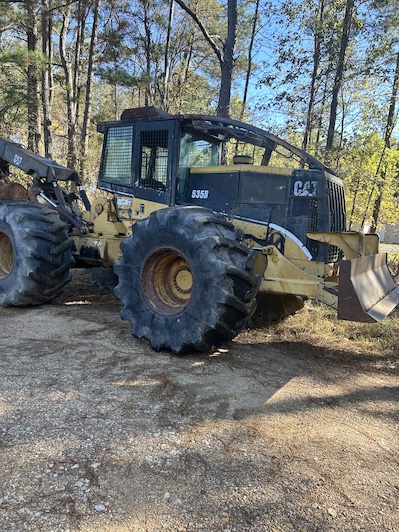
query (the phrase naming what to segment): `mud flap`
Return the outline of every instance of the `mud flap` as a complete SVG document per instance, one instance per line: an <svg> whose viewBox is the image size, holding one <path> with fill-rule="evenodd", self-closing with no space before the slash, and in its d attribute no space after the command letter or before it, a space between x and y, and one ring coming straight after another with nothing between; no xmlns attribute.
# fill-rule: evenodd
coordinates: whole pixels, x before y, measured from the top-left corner
<svg viewBox="0 0 399 532"><path fill-rule="evenodd" d="M338 319L362 322L374 322L382 320L394 309L399 302L399 288L394 281L387 265L387 253L380 253L350 260L343 260L340 264L340 274L338 292Z"/></svg>

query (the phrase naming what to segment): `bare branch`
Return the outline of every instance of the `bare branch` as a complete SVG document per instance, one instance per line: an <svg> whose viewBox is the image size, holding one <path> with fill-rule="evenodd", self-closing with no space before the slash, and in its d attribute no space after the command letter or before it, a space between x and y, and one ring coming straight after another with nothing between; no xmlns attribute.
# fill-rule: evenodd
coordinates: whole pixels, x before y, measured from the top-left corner
<svg viewBox="0 0 399 532"><path fill-rule="evenodd" d="M200 19L190 8L186 3L181 0L175 0L178 5L191 17L201 31L206 40L211 47L215 53L220 63L222 63L223 59L222 53Z"/></svg>

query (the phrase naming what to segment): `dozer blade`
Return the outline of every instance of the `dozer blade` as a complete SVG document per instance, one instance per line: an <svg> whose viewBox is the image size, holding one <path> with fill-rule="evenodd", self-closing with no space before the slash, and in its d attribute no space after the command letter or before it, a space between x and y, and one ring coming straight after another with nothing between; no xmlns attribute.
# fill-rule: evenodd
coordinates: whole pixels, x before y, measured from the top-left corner
<svg viewBox="0 0 399 532"><path fill-rule="evenodd" d="M343 260L340 264L340 274L338 294L338 319L362 322L374 322L382 320L394 309L399 302L399 288L394 281L387 265L387 253L380 253L350 260Z"/></svg>

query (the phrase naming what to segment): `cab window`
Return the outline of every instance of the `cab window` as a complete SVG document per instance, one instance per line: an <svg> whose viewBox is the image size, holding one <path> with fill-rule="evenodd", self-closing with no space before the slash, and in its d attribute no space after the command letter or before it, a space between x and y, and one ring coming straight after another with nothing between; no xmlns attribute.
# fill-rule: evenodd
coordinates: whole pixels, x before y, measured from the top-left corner
<svg viewBox="0 0 399 532"><path fill-rule="evenodd" d="M195 167L200 167L215 166L220 164L220 153L219 144L212 143L208 140L201 138L190 133L185 133L181 139L180 145L179 168L179 173L177 187L177 201L184 201L189 178L190 168Z"/></svg>
<svg viewBox="0 0 399 532"><path fill-rule="evenodd" d="M218 145L210 142L209 141L195 136L189 133L185 133L181 139L180 150L180 168L202 167L209 166L214 166L219 164L219 152Z"/></svg>

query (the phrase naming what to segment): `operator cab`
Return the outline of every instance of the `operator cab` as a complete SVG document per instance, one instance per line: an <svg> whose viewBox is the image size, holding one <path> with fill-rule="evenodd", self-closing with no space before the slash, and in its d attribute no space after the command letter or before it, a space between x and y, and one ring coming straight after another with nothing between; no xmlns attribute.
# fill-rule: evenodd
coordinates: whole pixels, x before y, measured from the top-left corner
<svg viewBox="0 0 399 532"><path fill-rule="evenodd" d="M97 129L104 134L103 149L98 182L98 188L117 194L138 197L142 199L162 203L170 204L171 192L171 175L174 170L175 150L174 140L176 133L177 124L175 120L164 120L156 121L144 118L140 120L125 119L120 121L99 123Z"/></svg>
<svg viewBox="0 0 399 532"><path fill-rule="evenodd" d="M320 255L321 244L306 237L308 231L346 231L343 183L329 168L315 158L272 134L255 127L232 120L201 115L172 115L150 107L125 110L120 121L99 123L97 129L105 134L98 187L119 196L129 196L140 209L132 208L132 215L148 216L147 203L170 205L198 205L223 213L228 217L263 225L267 228L284 229L307 244L312 258L324 261L328 258ZM270 244L267 234L260 245ZM289 167L285 164L284 158L289 160Z"/></svg>

